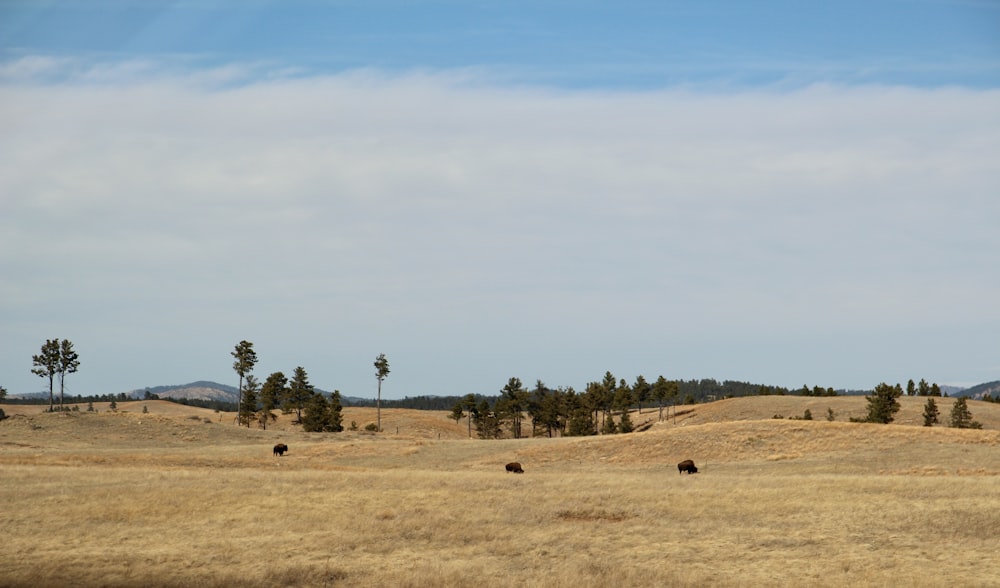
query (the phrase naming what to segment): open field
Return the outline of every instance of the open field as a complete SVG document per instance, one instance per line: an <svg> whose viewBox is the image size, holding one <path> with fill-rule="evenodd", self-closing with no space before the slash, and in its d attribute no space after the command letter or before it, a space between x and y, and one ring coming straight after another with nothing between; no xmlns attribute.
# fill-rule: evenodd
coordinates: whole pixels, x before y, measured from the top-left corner
<svg viewBox="0 0 1000 588"><path fill-rule="evenodd" d="M898 425L872 425L843 422L864 413L864 398L754 397L679 408L677 418L655 423L647 432L605 437L484 441L466 439L466 427L441 412L382 411L384 433L306 434L282 420L266 431L233 427L231 415L155 401L120 403L120 412L42 414L42 407L2 405L11 418L0 422L0 533L6 541L0 556L0 585L5 586L513 586L1000 586L1000 406L970 401L971 412L987 429L979 431L916 427L924 399L904 399ZM374 409L344 409L345 423L374 421ZM679 476L676 462L693 458L703 473ZM809 407L817 421L775 420L772 415L799 416ZM524 475L505 474L503 464L514 459L525 465ZM271 446L280 440L291 447L285 458L272 457ZM631 415L637 424L656 417L655 410ZM834 409L837 422L825 422L826 407ZM951 400L938 399L944 419Z"/></svg>

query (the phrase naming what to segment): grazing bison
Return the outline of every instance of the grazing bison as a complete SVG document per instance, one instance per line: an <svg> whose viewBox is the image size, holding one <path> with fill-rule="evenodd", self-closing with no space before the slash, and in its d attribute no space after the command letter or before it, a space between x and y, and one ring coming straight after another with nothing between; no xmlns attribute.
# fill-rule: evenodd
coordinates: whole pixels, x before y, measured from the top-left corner
<svg viewBox="0 0 1000 588"><path fill-rule="evenodd" d="M507 472L520 473L524 473L521 464L518 462L511 462L505 466Z"/></svg>
<svg viewBox="0 0 1000 588"><path fill-rule="evenodd" d="M275 445L273 449L273 454L277 456L283 456L284 453L288 451L288 447L285 443L280 443Z"/></svg>
<svg viewBox="0 0 1000 588"><path fill-rule="evenodd" d="M678 463L679 474L685 472L685 471L689 474L698 473L698 469L695 465L693 461L689 459Z"/></svg>

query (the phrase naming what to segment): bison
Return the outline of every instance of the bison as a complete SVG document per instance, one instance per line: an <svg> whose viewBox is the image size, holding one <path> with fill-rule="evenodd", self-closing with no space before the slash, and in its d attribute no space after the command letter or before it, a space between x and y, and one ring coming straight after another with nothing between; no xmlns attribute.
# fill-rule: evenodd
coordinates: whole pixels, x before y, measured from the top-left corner
<svg viewBox="0 0 1000 588"><path fill-rule="evenodd" d="M524 473L521 464L518 462L511 462L505 466L507 472L520 473Z"/></svg>
<svg viewBox="0 0 1000 588"><path fill-rule="evenodd" d="M275 445L273 449L273 454L277 456L283 456L284 453L288 451L288 447L285 443L280 443Z"/></svg>
<svg viewBox="0 0 1000 588"><path fill-rule="evenodd" d="M698 469L692 460L688 459L678 463L678 468L679 474L684 473L685 471L689 474L698 473Z"/></svg>

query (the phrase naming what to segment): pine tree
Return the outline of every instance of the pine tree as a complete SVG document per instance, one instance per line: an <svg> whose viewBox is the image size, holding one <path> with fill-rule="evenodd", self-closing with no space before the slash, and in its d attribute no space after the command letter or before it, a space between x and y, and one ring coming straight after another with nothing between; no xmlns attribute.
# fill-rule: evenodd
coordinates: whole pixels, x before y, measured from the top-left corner
<svg viewBox="0 0 1000 588"><path fill-rule="evenodd" d="M479 438L484 439L496 439L500 438L501 432L501 424L494 410L485 398L479 404L473 413Z"/></svg>
<svg viewBox="0 0 1000 588"><path fill-rule="evenodd" d="M589 408L581 403L571 413L567 425L566 436L589 436L598 434L593 418L592 413Z"/></svg>
<svg viewBox="0 0 1000 588"><path fill-rule="evenodd" d="M900 385L890 386L884 383L880 383L874 390L871 396L866 397L868 404L868 414L864 422L888 424L894 420L894 415L900 410L900 405L897 399L902 395L902 389Z"/></svg>
<svg viewBox="0 0 1000 588"><path fill-rule="evenodd" d="M928 397L924 407L923 416L924 421L922 425L929 427L939 423L939 410L933 397Z"/></svg>
<svg viewBox="0 0 1000 588"><path fill-rule="evenodd" d="M54 381L55 376L59 373L60 359L60 348L59 339L49 339L42 345L40 354L32 357L34 366L31 372L41 377L48 378L49 384L50 412L54 410L54 399L53 395Z"/></svg>
<svg viewBox="0 0 1000 588"><path fill-rule="evenodd" d="M76 373L80 364L79 356L74 349L71 341L65 339L60 342L58 371L60 382L60 410L63 410L64 400L64 380L67 373Z"/></svg>
<svg viewBox="0 0 1000 588"><path fill-rule="evenodd" d="M312 397L314 393L314 387L309 383L307 374L303 367L300 366L295 368L291 382L288 389L283 408L287 407L289 411L296 410L296 418L299 423L302 419L302 411L305 405Z"/></svg>
<svg viewBox="0 0 1000 588"><path fill-rule="evenodd" d="M247 375L251 373L257 361L257 356L253 349L253 343L244 340L237 344L234 350L231 354L234 358L233 368L237 373L239 377L239 390L238 407L244 406L243 396L244 380ZM249 428L249 421L247 425Z"/></svg>
<svg viewBox="0 0 1000 588"><path fill-rule="evenodd" d="M958 397L953 404L950 415L950 427L954 428L969 429L982 429L981 423L973 420L972 415L967 405L967 401L965 397Z"/></svg>
<svg viewBox="0 0 1000 588"><path fill-rule="evenodd" d="M329 406L325 398L320 393L313 393L310 397L304 404L304 414L299 418L304 432L321 432L326 430L329 422Z"/></svg>
<svg viewBox="0 0 1000 588"><path fill-rule="evenodd" d="M239 424L249 427L251 422L258 411L258 396L260 389L260 385L255 376L249 373L246 377L239 407L238 416Z"/></svg>
<svg viewBox="0 0 1000 588"><path fill-rule="evenodd" d="M638 413L642 415L642 404L648 401L652 393L652 387L645 379L642 375L639 375L631 388L633 393L634 398L638 405Z"/></svg>
<svg viewBox="0 0 1000 588"><path fill-rule="evenodd" d="M500 421L508 423L513 437L517 439L521 438L523 413L528 407L528 393L523 387L521 380L515 377L510 377L508 383L501 389L501 395L494 408Z"/></svg>
<svg viewBox="0 0 1000 588"><path fill-rule="evenodd" d="M621 433L630 433L634 431L634 426L630 418L629 411L625 410L622 414L618 427L618 431Z"/></svg>
<svg viewBox="0 0 1000 588"><path fill-rule="evenodd" d="M281 371L273 373L267 378L262 387L260 395L261 413L260 423L266 431L268 421L276 418L271 411L278 407L281 403L286 395L287 383L287 378Z"/></svg>
<svg viewBox="0 0 1000 588"><path fill-rule="evenodd" d="M389 363L384 353L380 353L373 364L376 369L376 377L378 382L377 401L377 431L381 433L381 386L383 381L390 373Z"/></svg>
<svg viewBox="0 0 1000 588"><path fill-rule="evenodd" d="M328 402L330 409L329 428L331 432L341 432L344 430L343 423L342 411L341 394L339 390L335 390L331 394Z"/></svg>

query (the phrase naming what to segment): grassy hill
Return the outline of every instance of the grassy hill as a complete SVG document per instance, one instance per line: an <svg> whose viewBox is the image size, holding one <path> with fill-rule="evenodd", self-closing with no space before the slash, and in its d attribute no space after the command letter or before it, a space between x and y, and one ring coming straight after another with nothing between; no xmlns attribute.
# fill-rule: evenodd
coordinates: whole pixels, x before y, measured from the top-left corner
<svg viewBox="0 0 1000 588"><path fill-rule="evenodd" d="M0 499L5 505L4 528L7 548L0 558L4 586L74 585L81 586L350 586L368 583L396 586L682 586L693 585L842 586L992 586L1000 575L995 536L1000 524L1000 412L995 404L969 401L971 412L987 429L977 431L918 426L924 398L903 398L898 425L847 423L866 411L864 397L813 398L764 396L680 407L661 422L655 409L632 414L633 422L650 424L644 433L595 437L485 441L467 438L466 424L452 422L445 412L382 410L383 432L303 433L284 416L267 431L235 427L234 415L159 401L120 402L118 411L43 413L38 406L3 406L12 417L0 423ZM375 409L345 408L345 422L374 422ZM702 473L678 475L676 462L694 458ZM524 464L525 475L507 474L502 465L515 460ZM809 407L817 421L774 419L774 415L800 416ZM270 449L279 440L291 447L286 457L273 457ZM938 399L943 417L950 411L950 399ZM824 420L828 406L836 413L834 423Z"/></svg>

